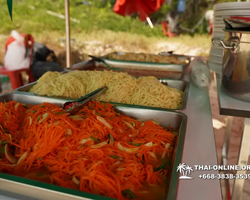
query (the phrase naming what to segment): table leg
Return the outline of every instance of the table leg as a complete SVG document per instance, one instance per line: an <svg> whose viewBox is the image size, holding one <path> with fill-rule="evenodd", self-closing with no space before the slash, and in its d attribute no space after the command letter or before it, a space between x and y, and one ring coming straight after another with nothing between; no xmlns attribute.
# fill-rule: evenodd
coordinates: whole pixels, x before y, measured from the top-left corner
<svg viewBox="0 0 250 200"><path fill-rule="evenodd" d="M241 139L241 143L239 155L238 160L239 169L240 168L244 165L247 165L248 161L249 153L250 129L250 120L249 118L245 118L244 123L244 128L243 133ZM232 200L241 200L242 196L243 189L244 185L244 180L243 178L241 179L235 179L234 182L232 194ZM238 175L243 174L243 175L247 172L245 171L237 171L237 172Z"/></svg>
<svg viewBox="0 0 250 200"><path fill-rule="evenodd" d="M227 165L227 161L229 148L231 133L233 121L233 117L232 116L228 116L226 122L226 126L225 133L224 142L222 150L221 164L223 165ZM226 199L231 199L230 190L230 184L228 179L225 179L225 191ZM225 171L222 173L226 174L229 172Z"/></svg>
<svg viewBox="0 0 250 200"><path fill-rule="evenodd" d="M227 160L229 148L230 139L231 135L232 125L233 121L233 117L232 116L228 116L227 119L226 124L225 135L224 142L222 150L222 158L221 162L224 166L225 165L227 164Z"/></svg>

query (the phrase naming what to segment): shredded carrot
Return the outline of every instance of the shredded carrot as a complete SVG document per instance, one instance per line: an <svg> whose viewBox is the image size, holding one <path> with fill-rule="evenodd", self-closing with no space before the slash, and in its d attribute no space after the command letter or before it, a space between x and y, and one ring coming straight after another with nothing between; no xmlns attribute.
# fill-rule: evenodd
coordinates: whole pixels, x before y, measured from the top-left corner
<svg viewBox="0 0 250 200"><path fill-rule="evenodd" d="M155 185L163 183L168 172L168 167L164 166L165 159L171 159L175 138L172 128L165 129L152 121L143 122L115 112L112 105L94 101L90 102L74 116L71 116L67 113L62 113L62 108L49 103L31 106L12 101L7 103L0 103L0 148L8 143L9 151L18 162L12 165L6 156L0 162L0 171L7 173L17 173L21 174L32 170L38 170L45 167L48 171L51 183L64 187L75 189L122 200L127 199L129 195L124 196L125 191L130 191L135 194L140 191L143 185L147 184L151 184Z"/></svg>

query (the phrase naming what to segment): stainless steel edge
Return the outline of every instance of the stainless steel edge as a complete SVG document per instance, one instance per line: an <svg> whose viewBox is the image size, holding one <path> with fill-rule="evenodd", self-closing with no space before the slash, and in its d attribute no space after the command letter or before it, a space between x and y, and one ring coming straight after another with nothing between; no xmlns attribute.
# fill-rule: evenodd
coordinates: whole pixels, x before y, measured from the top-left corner
<svg viewBox="0 0 250 200"><path fill-rule="evenodd" d="M167 188L167 199L165 200L175 200L177 199L179 180L179 173L176 171L177 167L182 160L182 157L184 149L184 142L186 134L187 121L187 117L185 114L181 113L179 113L182 117L182 122L180 125L179 130L179 134L177 138L176 137L177 143L176 141L173 153L173 158L171 170L170 169L171 182L169 182L169 186Z"/></svg>
<svg viewBox="0 0 250 200"><path fill-rule="evenodd" d="M129 61L122 61L116 60L118 61L105 59L103 60L108 64L112 66L115 66L119 68L122 68L127 69L125 68L131 69L148 70L168 71L175 72L183 72L184 68L185 65L176 64L172 64L154 63L140 63ZM103 65L105 64L101 64L99 65Z"/></svg>
<svg viewBox="0 0 250 200"><path fill-rule="evenodd" d="M188 116L187 123L183 154L182 158L181 163L185 163L192 167L195 165L218 165L217 152L216 153L215 139L213 130L211 110L208 90L207 88L201 89L197 87L194 83L190 82L190 86L186 110L180 111ZM178 190L177 195L177 200L218 200L222 200L222 195L221 191L220 180L204 180L198 177L206 171L198 171L194 170L191 174L192 180L179 180ZM185 76L183 80L190 81L190 66L187 70L187 74ZM207 173L219 174L219 171L212 171Z"/></svg>
<svg viewBox="0 0 250 200"><path fill-rule="evenodd" d="M154 76L160 78L167 78L176 79L178 80L182 78L184 74L186 67L186 65L173 65L147 64L138 64L126 63L122 61L111 61L113 62L106 61L107 64L116 68L122 69L122 71L135 76L138 76L137 74L143 74L139 76L151 76L153 72ZM102 70L107 69L107 67L102 63L98 63L100 64L96 64L97 68L102 68Z"/></svg>
<svg viewBox="0 0 250 200"><path fill-rule="evenodd" d="M182 80L178 80L164 79L160 79L158 80L162 83L166 81L168 85L169 86L173 88L175 88L183 92L183 96L182 103L181 107L177 109L168 109L171 110L184 110L186 107L189 93L190 83L188 81Z"/></svg>
<svg viewBox="0 0 250 200"><path fill-rule="evenodd" d="M179 64L171 63L163 63L153 62L137 61L127 60L109 59L109 56L113 54L126 54L126 52L113 52L111 53L110 53L100 57L102 59L109 62L109 61L120 62L133 63L141 65L149 64L157 65L161 64L159 65L179 65ZM164 52L157 54L152 54L142 53L145 55L159 56L174 57L179 59L180 60L188 60L188 65L190 62L190 56L187 56L179 54L161 54ZM131 54L132 52L127 52ZM187 65L185 64L181 64L182 65ZM136 54L136 53L132 53L134 54Z"/></svg>
<svg viewBox="0 0 250 200"><path fill-rule="evenodd" d="M32 95L36 95L35 94L28 92L37 82L37 81L30 83L22 86L14 90L15 93L20 93L18 92L25 93Z"/></svg>
<svg viewBox="0 0 250 200"><path fill-rule="evenodd" d="M70 200L91 200L91 199L68 194L55 191L42 188L25 184L13 181L0 178L0 189L7 192L21 195L26 196L25 199L26 200L31 200L35 199L44 200Z"/></svg>

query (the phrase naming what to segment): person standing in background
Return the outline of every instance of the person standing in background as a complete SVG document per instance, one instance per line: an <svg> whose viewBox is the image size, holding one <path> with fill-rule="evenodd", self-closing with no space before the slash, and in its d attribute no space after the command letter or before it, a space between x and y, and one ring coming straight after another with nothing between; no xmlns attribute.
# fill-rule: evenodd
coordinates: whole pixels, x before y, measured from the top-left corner
<svg viewBox="0 0 250 200"><path fill-rule="evenodd" d="M179 33L179 17L185 12L186 8L186 1L184 0L178 0L177 8L174 10L169 11L166 15L166 17L165 21L167 21L171 32L177 34ZM172 1L167 1L168 5L171 5Z"/></svg>
<svg viewBox="0 0 250 200"><path fill-rule="evenodd" d="M214 11L212 10L208 10L205 14L205 18L209 25L208 24L207 30L210 36L211 35L212 35L213 30L214 18Z"/></svg>
<svg viewBox="0 0 250 200"><path fill-rule="evenodd" d="M26 48L29 44L25 44L25 41L29 39L27 38L32 36L28 35L22 35L17 32L18 31L13 30L11 33L10 37L7 39L5 49L6 47L6 51L4 59L4 65L5 69L11 71L13 70L26 69L30 67L31 61L30 56L32 56L28 52Z"/></svg>
<svg viewBox="0 0 250 200"><path fill-rule="evenodd" d="M5 69L10 71L13 70L17 70L22 69L31 68L31 70L35 80L38 80L42 75L48 71L56 71L60 72L63 71L60 65L56 62L55 57L54 51L49 49L45 45L35 42L33 38L30 34L19 34L17 31L13 30L10 37L7 39L6 46L6 53L4 59L4 65ZM54 58L54 62L48 61L47 62L47 58L52 55ZM32 44L28 43L32 40Z"/></svg>

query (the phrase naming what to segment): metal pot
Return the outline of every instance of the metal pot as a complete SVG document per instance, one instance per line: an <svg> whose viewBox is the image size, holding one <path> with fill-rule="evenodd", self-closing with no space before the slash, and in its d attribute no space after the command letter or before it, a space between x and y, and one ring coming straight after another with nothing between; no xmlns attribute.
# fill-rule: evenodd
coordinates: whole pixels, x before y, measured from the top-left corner
<svg viewBox="0 0 250 200"><path fill-rule="evenodd" d="M250 31L230 30L225 29L225 37L224 41L218 38L213 38L212 41L213 45L218 47L219 46L223 47L223 51L222 74L222 87L232 96L236 98L241 100L250 101Z"/></svg>

